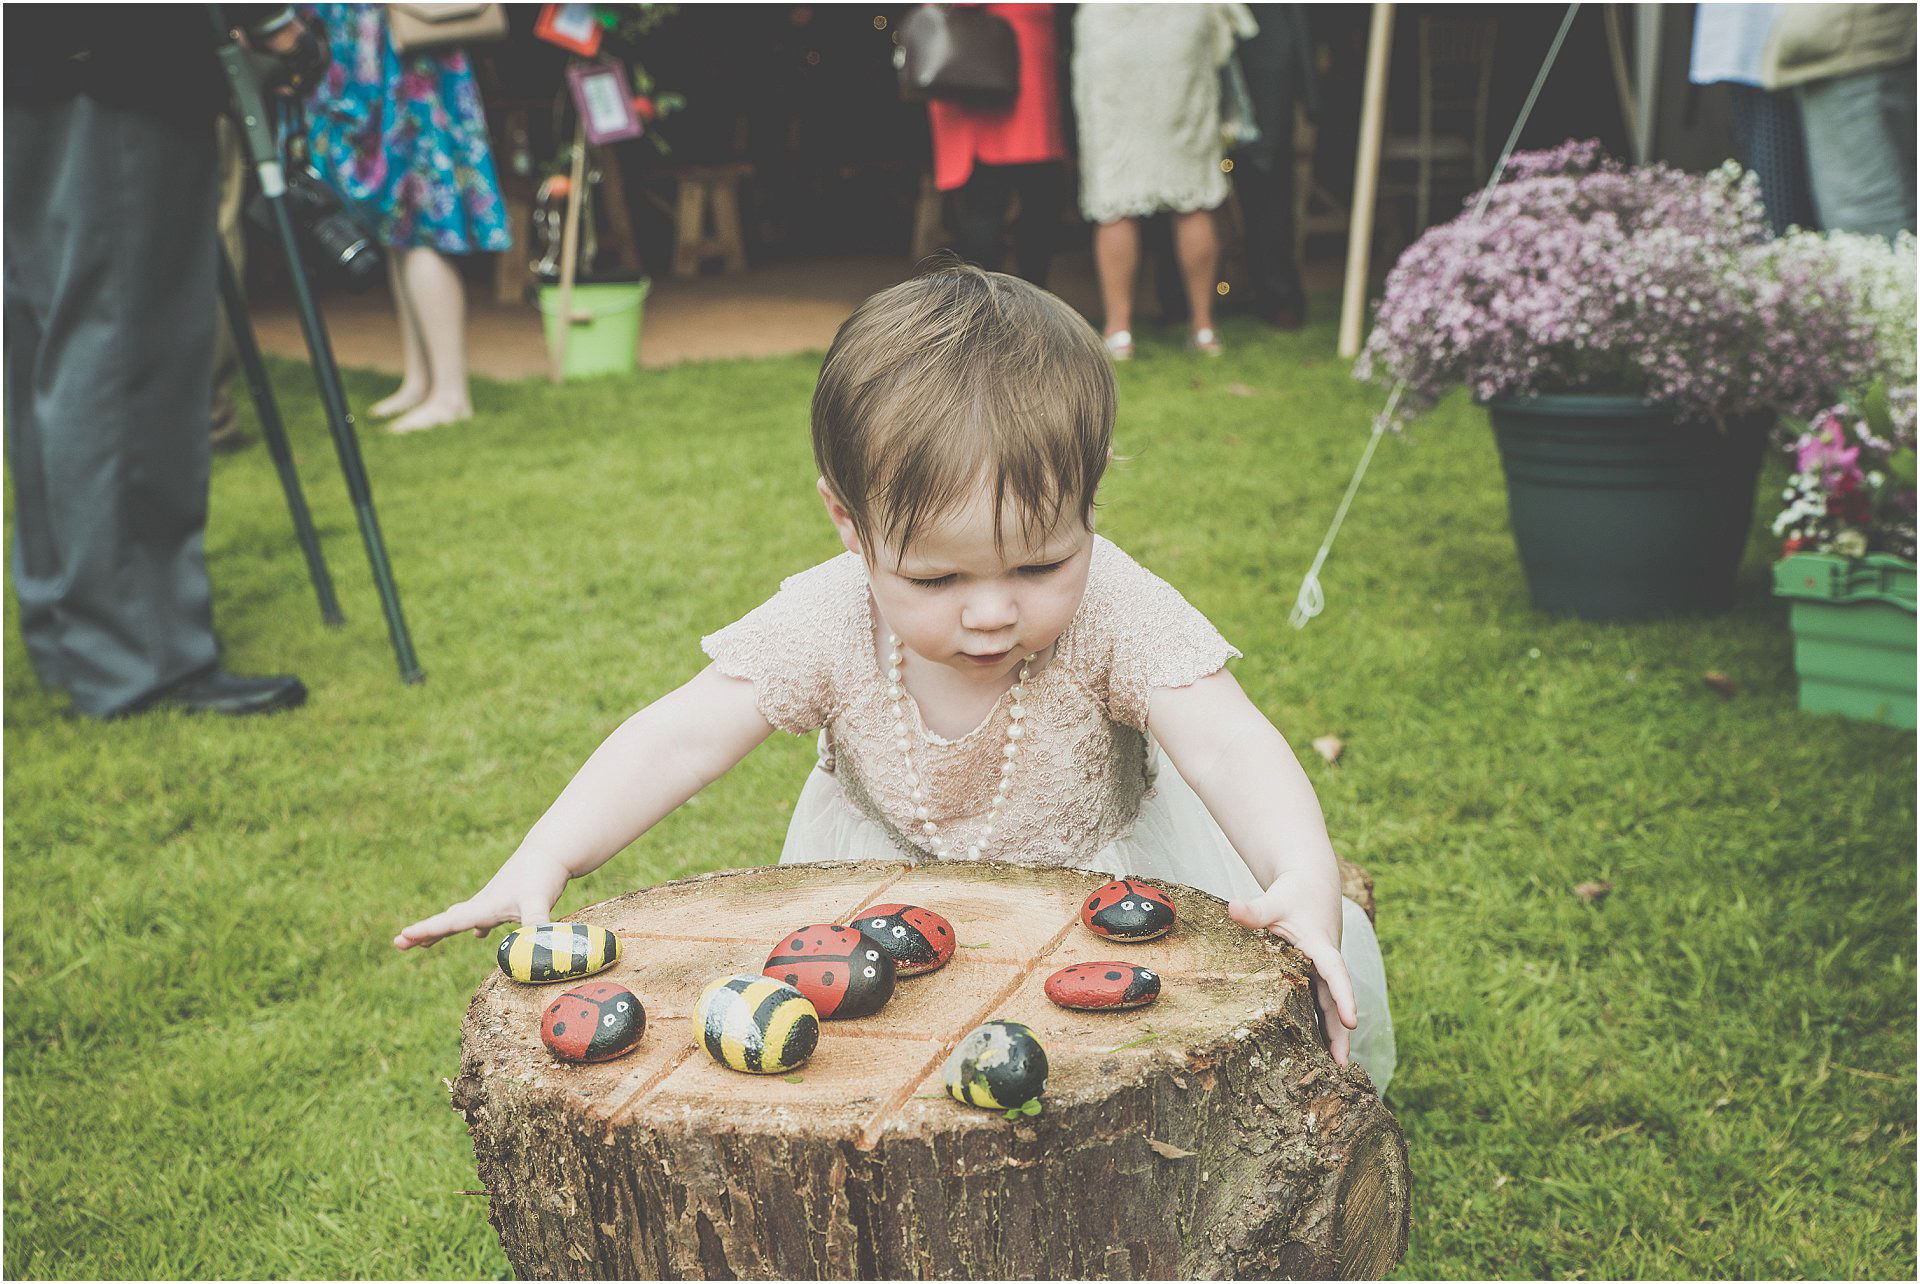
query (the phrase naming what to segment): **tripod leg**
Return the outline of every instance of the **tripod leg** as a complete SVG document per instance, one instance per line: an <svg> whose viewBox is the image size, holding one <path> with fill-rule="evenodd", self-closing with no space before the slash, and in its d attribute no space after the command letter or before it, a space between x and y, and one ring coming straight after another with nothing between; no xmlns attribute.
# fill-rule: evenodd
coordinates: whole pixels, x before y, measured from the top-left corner
<svg viewBox="0 0 1920 1284"><path fill-rule="evenodd" d="M356 512L402 679L409 684L423 681L425 676L415 655L372 500L370 487L328 336L305 275L283 193L270 193L268 200L284 252L316 378L325 408L343 475Z"/></svg>
<svg viewBox="0 0 1920 1284"><path fill-rule="evenodd" d="M262 431L282 484L295 529L318 598L323 621L333 627L345 623L302 490L289 444L263 364L243 295L223 246L219 259L219 284L245 376L262 427Z"/></svg>

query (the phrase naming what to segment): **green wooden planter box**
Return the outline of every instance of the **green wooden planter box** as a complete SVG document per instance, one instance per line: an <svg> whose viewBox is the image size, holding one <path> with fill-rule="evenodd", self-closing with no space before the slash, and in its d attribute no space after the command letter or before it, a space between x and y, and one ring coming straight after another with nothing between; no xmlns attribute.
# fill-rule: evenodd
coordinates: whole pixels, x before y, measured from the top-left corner
<svg viewBox="0 0 1920 1284"><path fill-rule="evenodd" d="M1790 600L1800 707L1809 712L1836 713L1913 730L1916 725L1916 571L1913 562L1879 553L1856 559L1827 554L1797 553L1783 559L1774 566L1775 594Z"/></svg>

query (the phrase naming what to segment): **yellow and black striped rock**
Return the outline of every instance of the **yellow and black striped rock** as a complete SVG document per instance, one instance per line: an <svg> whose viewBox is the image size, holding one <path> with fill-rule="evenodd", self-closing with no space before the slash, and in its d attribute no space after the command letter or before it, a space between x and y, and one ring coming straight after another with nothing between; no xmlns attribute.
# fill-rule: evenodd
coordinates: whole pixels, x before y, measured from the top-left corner
<svg viewBox="0 0 1920 1284"><path fill-rule="evenodd" d="M1030 1028L1016 1021L994 1020L975 1028L958 1044L943 1066L943 1080L948 1095L965 1104L992 1109L1012 1109L1040 1096L1044 1089L1049 1067L1045 1050Z"/></svg>
<svg viewBox="0 0 1920 1284"><path fill-rule="evenodd" d="M620 939L610 930L594 925L564 922L523 927L505 936L498 949L499 968L511 979L525 983L544 983L577 980L606 969L621 957Z"/></svg>
<svg viewBox="0 0 1920 1284"><path fill-rule="evenodd" d="M742 974L719 979L707 986L698 999L693 1019L695 1037L715 1060L730 1068L751 1073L769 1074L783 1072L801 1064L815 1051L821 1027L815 1007L794 986L767 976Z"/></svg>

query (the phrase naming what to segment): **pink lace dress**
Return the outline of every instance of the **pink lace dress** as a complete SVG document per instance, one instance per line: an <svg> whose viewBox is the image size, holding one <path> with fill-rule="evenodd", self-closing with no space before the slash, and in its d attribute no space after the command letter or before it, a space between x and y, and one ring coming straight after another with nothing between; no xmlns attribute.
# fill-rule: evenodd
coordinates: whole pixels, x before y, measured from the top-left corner
<svg viewBox="0 0 1920 1284"><path fill-rule="evenodd" d="M1224 899L1252 897L1262 889L1208 811L1147 734L1149 692L1189 685L1241 654L1173 588L1105 539L1096 537L1085 595L1072 621L1029 677L1023 699L1024 735L1012 785L985 854L992 859L1163 879L1192 886ZM863 563L850 552L788 578L773 598L701 644L722 671L755 683L758 708L770 723L795 734L818 733L819 759L797 802L780 861L935 859L917 840L919 830L875 638L876 624ZM916 766L926 783L931 815L951 852L965 852L984 826L999 774L1012 700L1004 697L978 726L954 740L927 729L910 695L907 705ZM1395 1061L1380 948L1363 910L1345 901L1342 951L1354 980L1361 1022L1353 1052L1384 1092Z"/></svg>

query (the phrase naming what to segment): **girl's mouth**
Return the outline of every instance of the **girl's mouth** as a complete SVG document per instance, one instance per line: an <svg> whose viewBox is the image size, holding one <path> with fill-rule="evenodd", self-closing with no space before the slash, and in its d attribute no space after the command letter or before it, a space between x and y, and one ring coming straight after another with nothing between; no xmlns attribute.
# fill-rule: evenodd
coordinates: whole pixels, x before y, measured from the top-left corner
<svg viewBox="0 0 1920 1284"><path fill-rule="evenodd" d="M999 652L981 655L970 653L963 653L969 660L979 665L986 666L998 663L1012 654L1012 649L1007 649Z"/></svg>

